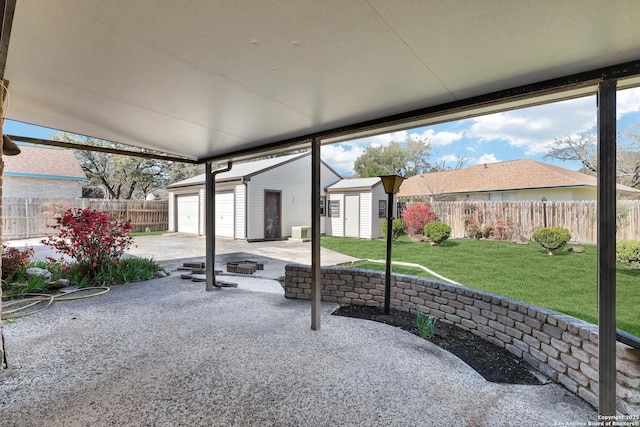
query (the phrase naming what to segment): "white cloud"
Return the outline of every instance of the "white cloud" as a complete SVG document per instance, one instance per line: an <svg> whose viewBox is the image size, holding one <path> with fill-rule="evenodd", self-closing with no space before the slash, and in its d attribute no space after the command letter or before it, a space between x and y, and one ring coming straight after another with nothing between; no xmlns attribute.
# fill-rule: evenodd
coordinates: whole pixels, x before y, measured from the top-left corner
<svg viewBox="0 0 640 427"><path fill-rule="evenodd" d="M632 89L622 90L617 92L616 98L617 102L617 118L620 119L624 115L630 113L640 112L640 88L634 88Z"/></svg>
<svg viewBox="0 0 640 427"><path fill-rule="evenodd" d="M321 147L321 158L328 164L339 172L352 174L355 160L363 153L364 149L362 146L355 146L347 144L334 144L332 145L325 145Z"/></svg>
<svg viewBox="0 0 640 427"><path fill-rule="evenodd" d="M570 135L575 136L592 128L596 123L596 106L594 97L588 97L534 107L489 115L472 119L473 123L465 135L470 138L475 138L482 142L487 142L499 140L506 141L510 146L524 149L526 155L546 153L554 138L560 138Z"/></svg>
<svg viewBox="0 0 640 427"><path fill-rule="evenodd" d="M452 162L456 161L458 158L457 156L452 154L448 154L448 155L439 156L437 160L438 160L438 163L443 162L445 163Z"/></svg>
<svg viewBox="0 0 640 427"><path fill-rule="evenodd" d="M475 162L476 164L480 164L495 163L501 161L497 159L493 153L488 153L480 156Z"/></svg>
<svg viewBox="0 0 640 427"><path fill-rule="evenodd" d="M375 147L384 147L388 146L391 141L402 142L406 141L408 137L408 132L404 130L385 134L377 135L375 136L358 139L342 143L343 145L364 147L371 145Z"/></svg>
<svg viewBox="0 0 640 427"><path fill-rule="evenodd" d="M434 146L446 146L452 144L452 143L462 139L464 136L464 132L452 132L446 131L440 132L436 132L432 129L425 129L421 134L415 133L410 134L409 138L416 140L425 140L429 142Z"/></svg>

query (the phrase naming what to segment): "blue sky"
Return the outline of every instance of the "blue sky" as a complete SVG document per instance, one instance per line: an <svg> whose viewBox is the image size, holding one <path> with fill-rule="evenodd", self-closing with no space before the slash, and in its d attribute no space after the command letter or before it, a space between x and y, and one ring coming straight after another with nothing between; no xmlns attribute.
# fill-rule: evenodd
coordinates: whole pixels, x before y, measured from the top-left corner
<svg viewBox="0 0 640 427"><path fill-rule="evenodd" d="M432 160L445 161L448 167L455 167L455 156L463 156L469 159L465 166L527 158L554 164L570 169L577 170L582 166L576 162L562 162L543 159L555 137L563 138L569 135L577 137L582 133L589 130L595 131L597 121L596 96L582 98L468 119L442 124L386 134L323 147L322 152L323 159L340 173L348 175L353 173L353 163L366 147L372 144L384 146L393 140L402 142L410 138L424 138L431 143ZM618 91L617 98L618 120L618 132L622 132L635 123L640 123L640 88Z"/></svg>
<svg viewBox="0 0 640 427"><path fill-rule="evenodd" d="M455 156L465 156L468 160L465 167L479 164L528 158L549 163L575 170L579 169L581 165L575 162L571 163L543 159L554 139L570 135L576 137L583 132L596 129L596 100L595 96L582 98L436 125L418 128L331 145L322 146L322 158L341 174L349 175L353 174L353 163L366 147L372 144L385 147L392 140L403 142L410 138L424 138L431 143L432 161L445 162L450 168L455 165ZM618 91L617 97L618 119L618 133L626 130L629 126L640 122L640 88ZM4 129L4 133L48 139L58 131L7 120Z"/></svg>

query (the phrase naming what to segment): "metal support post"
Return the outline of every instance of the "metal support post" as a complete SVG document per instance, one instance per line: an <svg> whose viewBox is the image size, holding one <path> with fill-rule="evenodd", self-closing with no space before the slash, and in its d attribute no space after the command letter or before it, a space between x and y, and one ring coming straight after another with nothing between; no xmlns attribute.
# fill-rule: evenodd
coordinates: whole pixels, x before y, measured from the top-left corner
<svg viewBox="0 0 640 427"><path fill-rule="evenodd" d="M616 415L616 267L615 263L616 229L616 95L617 81L612 79L600 82L598 90L598 145L597 208L598 222L597 226L598 290L599 346L599 401L598 410L600 415Z"/></svg>
<svg viewBox="0 0 640 427"><path fill-rule="evenodd" d="M391 284L392 242L393 205L394 193L388 193L387 212L387 230L386 235L387 239L386 244L386 257L385 280L385 291L384 312L385 316L390 314L390 295Z"/></svg>
<svg viewBox="0 0 640 427"><path fill-rule="evenodd" d="M217 284L215 274L215 185L215 176L219 173L231 170L232 164L230 161L226 168L221 170L212 171L212 166L210 162L206 162L205 169L205 242L206 260L205 264L206 282L206 291L211 291L215 288L221 288Z"/></svg>
<svg viewBox="0 0 640 427"><path fill-rule="evenodd" d="M311 329L319 331L321 322L321 291L320 287L321 279L321 248L320 241L321 237L320 210L321 165L320 152L320 140L313 139L311 142L312 153L311 158L311 197L312 201L311 212L312 217L311 224L311 259Z"/></svg>

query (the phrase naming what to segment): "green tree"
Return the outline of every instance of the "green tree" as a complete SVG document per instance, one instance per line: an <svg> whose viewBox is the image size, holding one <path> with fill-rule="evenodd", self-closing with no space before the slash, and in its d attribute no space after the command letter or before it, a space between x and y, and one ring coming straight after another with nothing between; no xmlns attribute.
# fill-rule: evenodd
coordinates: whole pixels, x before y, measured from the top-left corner
<svg viewBox="0 0 640 427"><path fill-rule="evenodd" d="M143 198L154 189L164 187L167 183L181 180L202 173L202 168L195 165L151 159L93 151L75 150L75 154L88 179L87 185L98 186L104 189L106 198L113 199L122 199ZM55 140L85 145L105 147L113 149L132 149L126 145L62 132L52 137ZM154 151L141 150L146 153L160 154Z"/></svg>
<svg viewBox="0 0 640 427"><path fill-rule="evenodd" d="M192 164L188 163L176 162L170 161L172 162L167 162L167 184L171 184L205 173L205 168L204 164Z"/></svg>
<svg viewBox="0 0 640 427"><path fill-rule="evenodd" d="M388 174L398 174L407 177L429 172L432 168L428 160L430 156L430 144L423 140L414 140L410 139L402 143L391 141L387 147L375 146L371 146L367 147L354 163L354 170L357 176L362 178L367 177L373 177Z"/></svg>

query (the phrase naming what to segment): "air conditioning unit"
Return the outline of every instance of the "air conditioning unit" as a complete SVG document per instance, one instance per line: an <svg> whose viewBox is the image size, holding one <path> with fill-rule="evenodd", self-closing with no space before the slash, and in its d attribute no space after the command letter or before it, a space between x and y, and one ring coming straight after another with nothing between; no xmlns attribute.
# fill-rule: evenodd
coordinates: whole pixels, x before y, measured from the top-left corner
<svg viewBox="0 0 640 427"><path fill-rule="evenodd" d="M311 227L309 226L296 226L292 227L292 239L296 239L303 240L311 239Z"/></svg>

